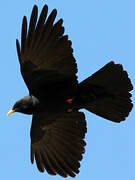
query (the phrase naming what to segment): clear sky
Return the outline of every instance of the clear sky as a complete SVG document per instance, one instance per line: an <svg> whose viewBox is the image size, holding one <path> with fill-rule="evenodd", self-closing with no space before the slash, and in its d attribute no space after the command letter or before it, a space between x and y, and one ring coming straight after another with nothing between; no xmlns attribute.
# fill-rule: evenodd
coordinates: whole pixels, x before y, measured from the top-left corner
<svg viewBox="0 0 135 180"><path fill-rule="evenodd" d="M15 101L28 93L28 91L20 73L16 50L15 42L16 38L20 38L21 26L23 15L25 15L29 18L34 4L37 4L40 11L45 3L47 3L50 11L55 7L58 11L58 18L63 18L66 31L73 43L74 55L77 61L79 70L78 74L79 82L96 71L108 62L113 60L117 63L123 64L125 70L127 70L134 86L135 84L135 0L87 0L83 1L71 0L65 1L67 0L25 0L21 1L15 0L2 0L0 7L0 45L1 49L0 56L0 80L1 84L0 103L0 179L9 180L22 180L26 179L39 180L47 179L48 180L57 180L63 179L59 176L53 177L46 174L47 173L41 174L36 168L36 164L32 165L30 161L30 136L31 116L16 113L8 117L6 115L9 109L11 109ZM87 146L86 147L86 152L81 163L80 174L76 176L75 180L121 180L135 180L135 110L133 109L126 121L119 124L116 124L99 117L91 113L86 112L86 115L88 130L86 137ZM135 102L135 94L133 91L133 102ZM70 180L71 178L66 178Z"/></svg>

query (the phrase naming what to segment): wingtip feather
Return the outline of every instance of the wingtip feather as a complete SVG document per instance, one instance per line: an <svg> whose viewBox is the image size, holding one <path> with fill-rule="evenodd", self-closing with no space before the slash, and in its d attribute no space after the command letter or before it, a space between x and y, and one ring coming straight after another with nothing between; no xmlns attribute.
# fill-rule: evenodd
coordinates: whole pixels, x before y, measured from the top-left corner
<svg viewBox="0 0 135 180"><path fill-rule="evenodd" d="M16 45L17 51L19 62L20 62L21 56L21 52L20 45L18 39L16 39ZM21 64L22 63L20 63L20 64Z"/></svg>

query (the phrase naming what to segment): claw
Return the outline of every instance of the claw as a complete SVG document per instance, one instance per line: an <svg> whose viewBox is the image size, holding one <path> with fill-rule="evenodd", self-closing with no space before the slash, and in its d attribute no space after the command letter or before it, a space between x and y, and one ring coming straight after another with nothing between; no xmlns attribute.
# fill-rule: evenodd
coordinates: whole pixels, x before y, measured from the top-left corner
<svg viewBox="0 0 135 180"><path fill-rule="evenodd" d="M73 99L69 98L71 99L67 99L66 102L68 103L72 103Z"/></svg>
<svg viewBox="0 0 135 180"><path fill-rule="evenodd" d="M73 110L72 109L68 109L67 112L72 112Z"/></svg>

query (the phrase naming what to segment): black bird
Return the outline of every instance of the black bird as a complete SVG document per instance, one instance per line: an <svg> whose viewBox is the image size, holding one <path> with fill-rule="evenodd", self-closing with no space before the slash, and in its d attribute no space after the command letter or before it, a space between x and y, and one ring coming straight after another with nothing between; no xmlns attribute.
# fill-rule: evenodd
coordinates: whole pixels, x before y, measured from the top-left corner
<svg viewBox="0 0 135 180"><path fill-rule="evenodd" d="M80 83L78 83L76 74L77 72L77 66L73 54L72 44L67 35L64 35L64 28L62 25L63 21L61 18L58 22L54 23L57 13L55 8L47 19L48 7L47 5L44 6L38 20L37 21L38 11L36 4L33 8L30 20L29 26L27 29L27 18L24 16L22 24L21 47L18 40L16 41L18 56L20 64L21 73L26 84L29 90L29 95L28 95L16 102L11 111L9 111L8 115L14 112L19 112L33 115L31 130L31 161L33 164L35 158L38 169L43 173L45 169L49 174L54 175L58 174L64 177L70 176L73 177L79 173L80 161L85 150L84 148L86 144L84 140L86 131L87 131L84 113L79 111L80 109L84 108L97 115L117 123L125 120L132 108L131 95L129 92L133 89L131 82L126 71L124 71L122 65L111 62L107 64L97 72Z"/></svg>

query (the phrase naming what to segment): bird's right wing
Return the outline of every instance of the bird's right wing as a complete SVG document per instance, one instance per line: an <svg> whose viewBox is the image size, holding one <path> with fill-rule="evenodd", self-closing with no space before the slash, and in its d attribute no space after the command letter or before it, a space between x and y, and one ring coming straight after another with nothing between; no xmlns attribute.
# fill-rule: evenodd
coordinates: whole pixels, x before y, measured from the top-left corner
<svg viewBox="0 0 135 180"><path fill-rule="evenodd" d="M42 95L49 86L51 87L56 85L61 84L65 87L73 86L77 84L77 77L76 75L77 71L77 67L76 62L73 56L73 50L71 46L72 44L67 35L64 35L64 28L62 24L63 20L61 19L54 24L57 13L56 8L52 12L47 19L48 9L47 5L44 6L38 20L37 21L38 9L36 5L33 8L30 20L29 26L27 29L27 19L24 15L22 26L21 47L17 39L17 48L18 56L21 68L21 72L25 82L31 94L35 95L37 97Z"/></svg>
<svg viewBox="0 0 135 180"><path fill-rule="evenodd" d="M79 173L78 167L79 168L80 167L80 163L79 162L82 158L82 154L85 152L84 147L86 144L84 140L83 140L85 136L86 131L87 131L85 118L84 113L80 112L71 112L73 113L68 113L58 114L54 115L50 114L41 113L33 116L31 131L31 161L33 164L35 156L35 158L38 169L43 173L45 169L49 174L54 175L59 174L60 176L67 177L68 175L72 177Z"/></svg>

